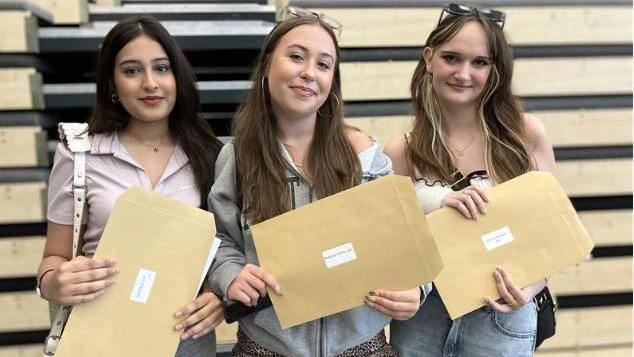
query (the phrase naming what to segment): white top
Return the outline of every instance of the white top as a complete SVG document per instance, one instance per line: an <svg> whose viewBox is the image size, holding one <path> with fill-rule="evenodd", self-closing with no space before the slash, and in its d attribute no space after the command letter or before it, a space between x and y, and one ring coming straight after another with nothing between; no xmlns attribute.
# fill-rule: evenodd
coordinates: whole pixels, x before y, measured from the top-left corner
<svg viewBox="0 0 634 357"><path fill-rule="evenodd" d="M453 191L449 185L438 180L432 180L421 178L414 183L416 193L418 198L425 213L427 214L440 208L442 200ZM479 176L475 176L470 181L472 185L476 185L482 188L487 189L493 186L491 179L486 176L485 177Z"/></svg>

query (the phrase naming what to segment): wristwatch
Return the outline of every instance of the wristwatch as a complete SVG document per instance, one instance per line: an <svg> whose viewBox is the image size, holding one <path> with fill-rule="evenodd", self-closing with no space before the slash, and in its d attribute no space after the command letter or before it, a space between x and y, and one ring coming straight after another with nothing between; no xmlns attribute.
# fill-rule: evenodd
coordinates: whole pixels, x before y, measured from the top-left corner
<svg viewBox="0 0 634 357"><path fill-rule="evenodd" d="M41 287L42 281L44 277L46 274L55 270L56 269L52 268L47 270L43 273L41 275L37 280L36 291L37 295L41 298L48 301L48 299L42 294Z"/></svg>

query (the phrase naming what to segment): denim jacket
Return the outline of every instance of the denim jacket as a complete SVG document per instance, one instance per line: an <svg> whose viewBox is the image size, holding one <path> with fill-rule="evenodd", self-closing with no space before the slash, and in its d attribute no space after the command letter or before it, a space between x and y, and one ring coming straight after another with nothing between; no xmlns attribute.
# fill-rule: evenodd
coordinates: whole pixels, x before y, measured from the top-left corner
<svg viewBox="0 0 634 357"><path fill-rule="evenodd" d="M289 328L282 330L273 308L270 307L247 316L239 320L240 329L259 345L285 356L332 356L370 340L384 328L390 321L389 317L363 304L359 307ZM215 292L226 296L229 285L247 263L259 265L247 218L242 214L236 196L236 168L233 143L228 143L221 151L216 162L216 174L215 181L208 198L209 206L215 216L217 231L222 241L209 275L210 285ZM285 160L287 177L291 190L291 209L299 208L316 200L313 194L311 186L297 170L285 148L280 144L280 149ZM392 173L392 164L376 141L371 147L359 154L364 183L375 178Z"/></svg>

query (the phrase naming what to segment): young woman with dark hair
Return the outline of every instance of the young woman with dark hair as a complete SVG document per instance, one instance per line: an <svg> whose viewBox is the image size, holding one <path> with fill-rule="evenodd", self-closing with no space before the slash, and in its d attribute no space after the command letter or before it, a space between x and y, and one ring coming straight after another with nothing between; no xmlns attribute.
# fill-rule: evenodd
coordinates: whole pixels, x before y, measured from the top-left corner
<svg viewBox="0 0 634 357"><path fill-rule="evenodd" d="M532 170L551 170L555 167L553 151L540 121L526 114L511 90L513 71L512 51L503 34L504 13L493 10L481 10L453 3L443 10L438 26L429 35L411 83L411 92L415 118L412 132L386 145L385 153L393 160L395 173L412 177L424 211L428 213L445 206L456 208L468 219L476 219L486 212L487 197L486 189ZM391 326L391 342L402 356L531 356L534 350L537 313L532 298L543 289L545 282L540 281L525 287L517 287L505 269L499 268L492 273L502 297L501 301L486 300L488 305L453 321L449 317L439 294L433 289L416 315L407 321L394 321ZM454 191L453 187L458 178L457 171L470 182L465 189Z"/></svg>
<svg viewBox="0 0 634 357"><path fill-rule="evenodd" d="M74 305L97 299L116 279L117 266L114 259L92 259L115 201L118 196L131 186L139 186L199 207L206 207L206 198L213 181L215 160L222 145L199 114L200 106L194 75L189 64L175 41L158 21L150 17L132 17L120 22L106 35L98 55L97 74L97 103L88 128L92 148L86 157L87 199L81 251L83 255L72 259L73 201L73 153L63 144L58 145L49 182L48 232L43 258L38 271L38 280L42 296L52 302L64 305ZM181 331L181 343L177 352L178 356L209 356L215 354L215 336L212 329L222 320L222 305L205 283L203 290L195 300L179 308L174 306L175 329Z"/></svg>

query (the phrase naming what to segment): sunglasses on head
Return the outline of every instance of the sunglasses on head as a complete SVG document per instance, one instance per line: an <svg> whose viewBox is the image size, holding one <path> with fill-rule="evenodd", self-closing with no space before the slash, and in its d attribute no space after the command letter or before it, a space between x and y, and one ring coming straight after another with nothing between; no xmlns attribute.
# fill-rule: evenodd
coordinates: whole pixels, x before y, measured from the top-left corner
<svg viewBox="0 0 634 357"><path fill-rule="evenodd" d="M343 25L335 19L322 13L317 13L303 8L292 6L288 6L283 9L282 15L282 19L287 19L293 17L313 16L320 19L335 31L335 32L339 38L341 35Z"/></svg>
<svg viewBox="0 0 634 357"><path fill-rule="evenodd" d="M476 15L480 15L499 25L502 30L505 23L505 13L497 10L485 8L481 9L474 7L466 5L451 3L443 8L439 18L438 25L441 23L444 17L445 13L452 15L459 16Z"/></svg>

